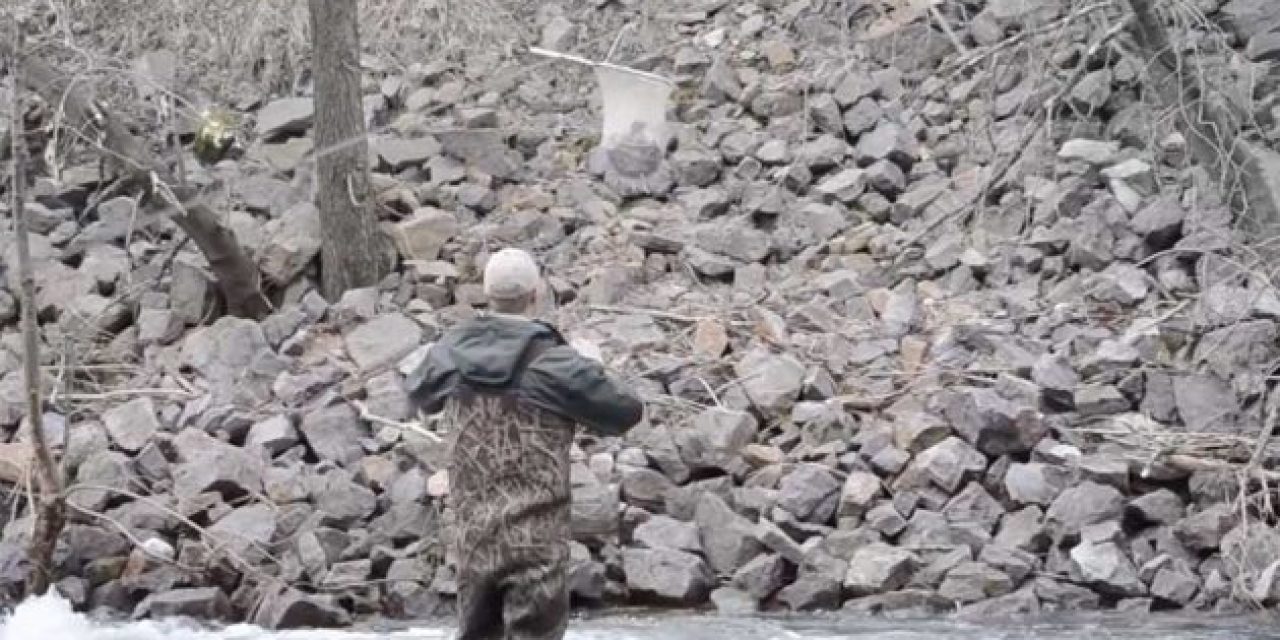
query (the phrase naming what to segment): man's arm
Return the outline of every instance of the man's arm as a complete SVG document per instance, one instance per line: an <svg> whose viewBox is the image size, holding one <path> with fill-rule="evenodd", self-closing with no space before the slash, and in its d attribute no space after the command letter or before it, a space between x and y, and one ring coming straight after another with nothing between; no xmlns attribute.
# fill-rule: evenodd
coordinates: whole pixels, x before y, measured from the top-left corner
<svg viewBox="0 0 1280 640"><path fill-rule="evenodd" d="M571 346L561 345L547 350L529 364L522 381L522 391L528 399L544 409L560 414L601 435L616 436L626 432L643 418L643 405L639 398L608 374L601 363L580 354Z"/></svg>
<svg viewBox="0 0 1280 640"><path fill-rule="evenodd" d="M413 407L430 415L443 410L444 402L457 386L460 377L456 366L443 346L438 343L431 347L422 362L406 377L404 385Z"/></svg>

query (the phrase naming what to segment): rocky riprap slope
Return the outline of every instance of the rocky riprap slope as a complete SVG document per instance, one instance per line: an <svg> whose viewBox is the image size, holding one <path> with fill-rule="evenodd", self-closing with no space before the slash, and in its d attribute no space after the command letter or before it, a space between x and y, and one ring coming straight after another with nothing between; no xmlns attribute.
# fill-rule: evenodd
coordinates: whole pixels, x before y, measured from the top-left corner
<svg viewBox="0 0 1280 640"><path fill-rule="evenodd" d="M922 21L850 47L840 11L818 3L711 4L660 16L679 38L662 54L635 61L678 78L676 147L658 176L640 185L592 169L585 75L544 65L478 93L485 71L429 62L400 73L371 68L366 101L380 202L404 267L376 288L352 291L330 305L313 290L320 230L307 183L311 100L289 96L257 107L247 156L193 172L193 181L221 184L229 223L257 259L279 309L263 322L216 316L211 277L201 257L178 244L171 222L140 218L124 196L88 206L100 185L89 163L37 181L30 206L51 406L45 421L72 477L73 518L59 548L60 589L80 607L134 615L251 619L271 627L343 624L354 616L428 617L447 613L456 587L448 553L444 425L414 420L400 380L438 333L482 302L476 273L488 250L512 244L536 250L549 269L543 310L573 334L594 341L647 398L647 420L623 439L582 438L574 454L573 591L577 601L713 606L732 613L771 609L990 615L1101 608L1225 610L1280 598L1280 536L1227 462L1248 460L1271 394L1280 302L1206 171L1189 163L1186 142L1139 99L1141 64L1122 46L1082 58L1101 26L1066 20L1046 70L1025 56L958 77L949 40ZM951 25L975 52L1068 15L1065 3L999 1L946 8ZM24 410L11 235L6 233L0 308L0 423L17 443ZM1230 30L1269 83L1280 11L1269 0L1197 3ZM635 10L610 4L586 13L544 11L537 29L549 47L573 48L579 14L618 25ZM1077 75L1065 112L1021 150L1030 108ZM0 579L19 584L30 515L4 527ZM989 169L1013 152L1023 154L1000 184L986 185ZM1214 31L1191 27L1176 35L1211 44ZM1275 121L1261 116L1252 137L1273 137Z"/></svg>

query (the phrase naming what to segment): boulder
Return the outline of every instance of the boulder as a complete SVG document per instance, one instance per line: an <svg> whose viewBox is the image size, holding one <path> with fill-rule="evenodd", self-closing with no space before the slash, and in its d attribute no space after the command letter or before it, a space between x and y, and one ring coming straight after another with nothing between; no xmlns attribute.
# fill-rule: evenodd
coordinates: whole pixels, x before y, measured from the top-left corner
<svg viewBox="0 0 1280 640"><path fill-rule="evenodd" d="M1047 430L1038 413L1033 407L1019 405L1000 396L993 388L961 389L952 394L944 408L945 415L959 434L981 452L989 456L996 456L1025 453L1031 450Z"/></svg>
<svg viewBox="0 0 1280 640"><path fill-rule="evenodd" d="M706 600L714 583L714 577L705 562L696 555L672 549L626 549L622 551L624 571L628 588L635 594L649 597L662 601L685 605L696 605Z"/></svg>
<svg viewBox="0 0 1280 640"><path fill-rule="evenodd" d="M758 427L756 419L747 412L716 407L705 410L696 417L691 427L677 432L675 439L681 457L688 466L695 469L715 469L732 472L741 461L740 455L743 448L755 439Z"/></svg>
<svg viewBox="0 0 1280 640"><path fill-rule="evenodd" d="M1037 462L1011 464L1005 475L1004 482L1005 492L1009 499L1019 504L1031 504L1049 507L1071 482L1071 475L1065 468L1055 465Z"/></svg>
<svg viewBox="0 0 1280 640"><path fill-rule="evenodd" d="M422 340L422 330L418 323L401 313L389 313L378 316L346 333L344 340L347 352L362 372L371 372L395 364L418 348Z"/></svg>
<svg viewBox="0 0 1280 640"><path fill-rule="evenodd" d="M1078 533L1088 525L1121 518L1125 503L1123 495L1116 488L1089 481L1085 481L1074 487L1065 490L1054 501L1046 513L1047 520L1059 533L1069 535Z"/></svg>
<svg viewBox="0 0 1280 640"><path fill-rule="evenodd" d="M355 463L365 454L360 440L369 435L366 428L354 409L346 404L337 404L314 410L304 415L301 421L300 430L305 441L318 458L335 462L344 466Z"/></svg>
<svg viewBox="0 0 1280 640"><path fill-rule="evenodd" d="M840 498L841 484L826 467L816 464L801 464L783 477L779 485L777 505L802 521L823 524L827 523L833 518Z"/></svg>
<svg viewBox="0 0 1280 640"><path fill-rule="evenodd" d="M702 549L697 526L693 523L683 522L665 515L654 515L638 526L632 534L632 538L636 544L646 548L655 549L671 549L693 553L701 553Z"/></svg>
<svg viewBox="0 0 1280 640"><path fill-rule="evenodd" d="M702 548L711 568L719 575L732 575L742 566L761 553L763 548L755 536L755 527L748 521L736 513L718 496L707 492L698 500L695 517Z"/></svg>
<svg viewBox="0 0 1280 640"><path fill-rule="evenodd" d="M1014 591L1014 581L1005 573L982 562L961 562L949 571L938 590L939 595L955 602L968 603L1004 595Z"/></svg>
<svg viewBox="0 0 1280 640"><path fill-rule="evenodd" d="M103 415L102 421L113 443L122 450L131 453L137 453L161 427L157 417L155 407L150 397L141 397L107 410Z"/></svg>
<svg viewBox="0 0 1280 640"><path fill-rule="evenodd" d="M1147 595L1147 589L1138 576L1137 570L1122 549L1114 542L1093 543L1083 542L1072 549L1070 553L1072 571L1083 581L1090 583L1099 591L1114 597L1141 597Z"/></svg>
<svg viewBox="0 0 1280 640"><path fill-rule="evenodd" d="M852 597L859 597L895 591L904 587L920 564L919 558L911 552L882 543L876 543L860 548L850 560L844 583L845 592Z"/></svg>

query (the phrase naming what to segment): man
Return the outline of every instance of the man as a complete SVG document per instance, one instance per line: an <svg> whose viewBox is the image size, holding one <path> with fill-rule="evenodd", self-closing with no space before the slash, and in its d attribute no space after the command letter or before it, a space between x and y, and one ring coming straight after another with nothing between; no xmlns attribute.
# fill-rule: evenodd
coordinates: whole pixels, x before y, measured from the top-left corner
<svg viewBox="0 0 1280 640"><path fill-rule="evenodd" d="M504 249L491 257L484 271L484 286L491 312L459 324L443 336L406 382L414 404L431 414L443 410L451 441L449 506L454 513L458 588L459 640L497 639L524 640L559 640L565 633L570 602L565 575L568 561L570 489L569 454L576 422L602 435L620 435L642 419L642 403L608 376L599 362L576 351L552 326L528 318L539 281L538 267L526 251Z"/></svg>

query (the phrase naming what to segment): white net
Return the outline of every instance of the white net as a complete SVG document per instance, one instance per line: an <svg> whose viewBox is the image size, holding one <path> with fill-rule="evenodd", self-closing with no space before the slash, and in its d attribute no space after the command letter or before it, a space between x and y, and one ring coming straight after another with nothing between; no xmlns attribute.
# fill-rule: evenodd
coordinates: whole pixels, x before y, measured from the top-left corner
<svg viewBox="0 0 1280 640"><path fill-rule="evenodd" d="M634 175L647 174L655 169L667 147L671 135L666 120L666 111L673 85L660 77L612 65L595 65L595 72L602 92L603 118L600 144L607 152L611 163L616 170L624 174Z"/></svg>

